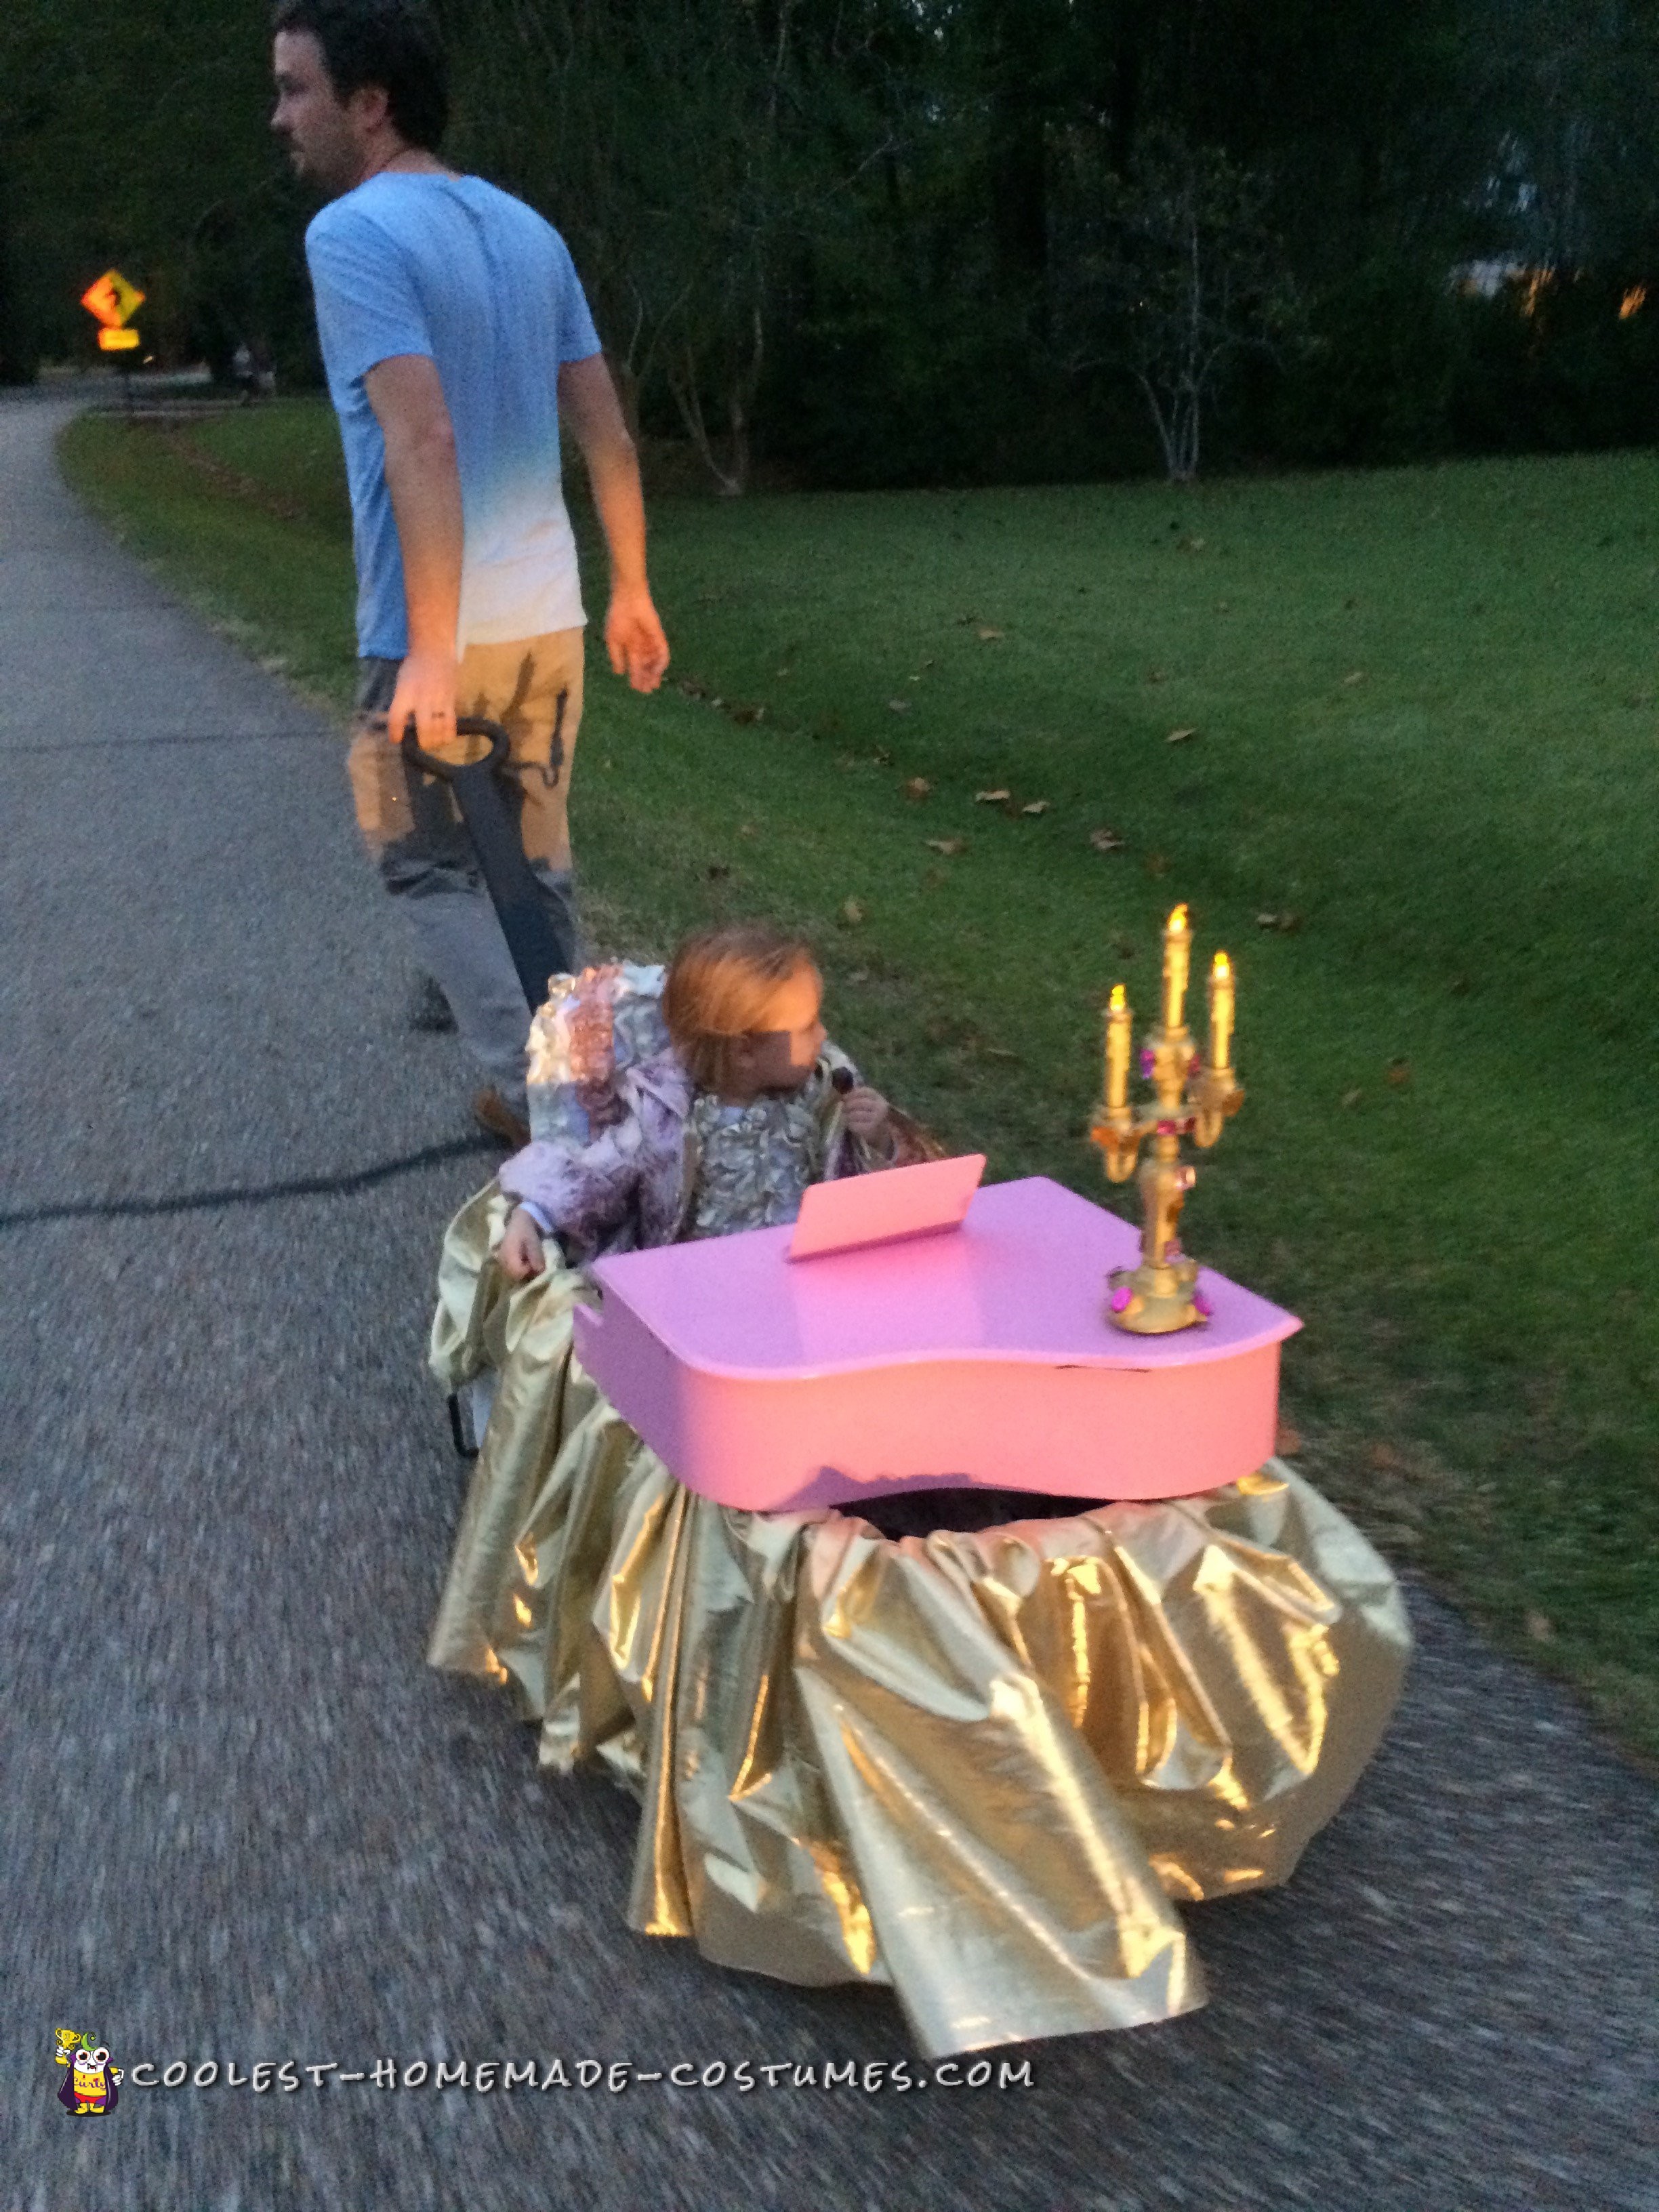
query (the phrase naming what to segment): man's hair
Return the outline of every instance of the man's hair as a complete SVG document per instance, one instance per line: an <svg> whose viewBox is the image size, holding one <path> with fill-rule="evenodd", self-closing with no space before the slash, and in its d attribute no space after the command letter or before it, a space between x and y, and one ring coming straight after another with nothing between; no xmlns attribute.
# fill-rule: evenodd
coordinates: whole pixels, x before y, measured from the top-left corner
<svg viewBox="0 0 1659 2212"><path fill-rule="evenodd" d="M272 33L307 33L316 39L334 92L342 101L363 86L379 87L386 91L390 121L408 143L434 151L441 141L448 117L447 63L435 21L419 0L277 0L272 16Z"/></svg>
<svg viewBox="0 0 1659 2212"><path fill-rule="evenodd" d="M763 1033L766 1015L777 990L803 972L817 973L812 951L804 941L762 924L735 924L702 933L682 944L668 969L662 1008L678 1054L696 1089L718 1091L725 1086L732 1073L733 1043L740 1037Z"/></svg>

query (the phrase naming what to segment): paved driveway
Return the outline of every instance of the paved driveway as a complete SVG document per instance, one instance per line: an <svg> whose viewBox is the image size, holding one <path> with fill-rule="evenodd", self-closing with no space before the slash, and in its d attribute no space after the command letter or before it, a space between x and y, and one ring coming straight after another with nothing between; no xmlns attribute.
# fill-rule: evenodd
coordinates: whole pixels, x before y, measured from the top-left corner
<svg viewBox="0 0 1659 2212"><path fill-rule="evenodd" d="M254 2208L598 2208L621 2212L918 2206L930 2212L1228 2212L1305 2205L1326 2212L1655 2212L1659 2206L1659 1867L1651 1785L1590 1741L1573 1705L1419 1599L1420 1650L1402 1714L1374 1771L1286 1893L1200 1909L1194 1917L1214 1995L1207 2010L1160 2029L1029 2047L1031 2087L875 2089L814 2086L453 2090L345 2081L379 2062L541 2061L840 2065L909 2056L897 2011L881 1994L799 1991L726 1973L621 1924L631 1808L600 1779L550 1787L501 1702L426 1672L421 1653L461 1488L420 1358L437 1237L447 1212L483 1177L453 1043L404 1030L404 950L352 841L337 735L179 610L76 512L50 465L59 409L23 400L0 407L0 2205L26 2212L254 2212ZM53 2028L72 2024L103 2037L118 2061L337 2063L322 2086L127 2090L106 2119L73 2123L54 2101Z"/></svg>

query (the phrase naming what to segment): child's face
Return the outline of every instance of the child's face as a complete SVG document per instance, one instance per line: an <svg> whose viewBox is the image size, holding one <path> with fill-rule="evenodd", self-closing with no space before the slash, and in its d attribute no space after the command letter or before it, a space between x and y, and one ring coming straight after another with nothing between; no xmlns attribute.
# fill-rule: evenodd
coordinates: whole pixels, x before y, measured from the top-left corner
<svg viewBox="0 0 1659 2212"><path fill-rule="evenodd" d="M819 1018L822 996L821 980L814 970L806 968L777 988L767 1006L762 1028L738 1041L733 1057L736 1073L745 1099L769 1091L796 1091L804 1085L811 1074L827 1034Z"/></svg>

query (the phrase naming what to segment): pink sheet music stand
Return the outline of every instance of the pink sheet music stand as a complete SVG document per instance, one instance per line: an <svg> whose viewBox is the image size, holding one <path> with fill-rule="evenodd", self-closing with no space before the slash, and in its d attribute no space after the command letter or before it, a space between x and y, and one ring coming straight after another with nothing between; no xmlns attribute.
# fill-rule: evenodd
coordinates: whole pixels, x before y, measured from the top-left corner
<svg viewBox="0 0 1659 2212"><path fill-rule="evenodd" d="M1104 1320L1105 1275L1135 1258L1138 1234L1122 1219L1043 1177L980 1189L958 1230L790 1260L788 1226L621 1255L595 1264L604 1307L576 1312L575 1352L628 1419L686 1486L723 1504L767 1511L836 1504L900 1489L976 1485L1101 1498L1177 1497L1218 1486L1255 1470L1274 1448L1280 1342L1301 1326L1296 1317L1210 1270L1199 1276L1214 1311L1209 1326L1163 1337L1127 1337Z"/></svg>
<svg viewBox="0 0 1659 2212"><path fill-rule="evenodd" d="M982 1175L986 1156L975 1153L871 1174L852 1176L811 1186L805 1190L787 1251L794 1261L858 1246L959 1229Z"/></svg>

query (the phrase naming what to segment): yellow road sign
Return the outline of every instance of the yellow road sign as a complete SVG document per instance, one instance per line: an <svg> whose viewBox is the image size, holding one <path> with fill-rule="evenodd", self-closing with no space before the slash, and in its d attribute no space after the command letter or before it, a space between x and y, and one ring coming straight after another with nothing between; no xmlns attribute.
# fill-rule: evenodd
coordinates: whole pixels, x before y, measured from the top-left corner
<svg viewBox="0 0 1659 2212"><path fill-rule="evenodd" d="M82 296L81 304L106 329L118 329L127 324L147 296L112 267L98 278Z"/></svg>
<svg viewBox="0 0 1659 2212"><path fill-rule="evenodd" d="M139 331L133 327L104 327L98 331L98 340L100 349L106 351L120 351L137 349L141 343Z"/></svg>

